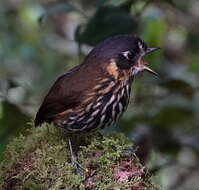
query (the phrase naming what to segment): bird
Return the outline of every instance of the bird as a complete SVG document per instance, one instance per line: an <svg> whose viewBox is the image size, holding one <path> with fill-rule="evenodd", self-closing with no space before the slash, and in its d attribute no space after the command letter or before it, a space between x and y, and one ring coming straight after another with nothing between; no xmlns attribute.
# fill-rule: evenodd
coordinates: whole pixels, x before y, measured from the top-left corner
<svg viewBox="0 0 199 190"><path fill-rule="evenodd" d="M129 103L131 89L131 85L134 80L135 76L144 71L147 71L155 75L158 75L155 71L148 67L146 62L142 61L142 57L161 48L157 47L148 47L146 43L138 37L130 34L114 35L106 39L97 45L85 58L82 63L67 71L57 79L45 97L38 111L34 122L36 126L40 125L45 122L48 123L52 123L57 127L62 128L69 133L86 133L107 127L116 123L126 110Z"/></svg>
<svg viewBox="0 0 199 190"><path fill-rule="evenodd" d="M136 75L143 71L147 71L157 76L157 73L147 66L146 62L142 61L142 57L147 54L160 49L159 47L148 47L145 42L136 36L125 34L124 34L111 37L98 44L85 58L82 63L67 71L57 79L45 97L36 115L35 122L35 126L38 126L45 122L54 124L56 127L61 128L67 133L86 133L105 128L116 123L126 110L129 103L131 89L131 85ZM78 163L76 155L74 154L71 141L69 136L68 141L68 145L72 164L74 165L76 173L82 174L81 165Z"/></svg>

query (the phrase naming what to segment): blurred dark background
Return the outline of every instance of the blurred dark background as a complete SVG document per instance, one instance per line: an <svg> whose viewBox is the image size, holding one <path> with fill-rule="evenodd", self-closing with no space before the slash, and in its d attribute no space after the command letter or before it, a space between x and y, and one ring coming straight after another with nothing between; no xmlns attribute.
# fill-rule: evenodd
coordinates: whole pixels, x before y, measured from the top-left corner
<svg viewBox="0 0 199 190"><path fill-rule="evenodd" d="M159 74L158 78L146 73L140 74L133 86L133 91L129 108L119 123L111 129L121 131L134 140L140 160L149 168L158 184L165 190L199 190L199 184L199 74L199 0L193 0L92 0L79 0L75 1L65 0L9 0L1 2L0 10L0 158L2 159L6 144L15 136L25 133L25 129L30 128L38 107L49 88L57 77L68 69L78 64L83 58L96 44L109 36L125 33L136 34L152 46L160 46L162 50L144 58Z"/></svg>

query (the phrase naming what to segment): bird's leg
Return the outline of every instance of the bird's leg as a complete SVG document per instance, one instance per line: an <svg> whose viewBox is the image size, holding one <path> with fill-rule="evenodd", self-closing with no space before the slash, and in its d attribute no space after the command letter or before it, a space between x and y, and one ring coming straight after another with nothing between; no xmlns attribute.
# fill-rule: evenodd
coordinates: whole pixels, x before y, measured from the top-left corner
<svg viewBox="0 0 199 190"><path fill-rule="evenodd" d="M75 173L82 175L82 169L81 171L82 168L80 164L78 163L77 158L75 154L73 152L72 146L70 138L69 137L68 142L69 150L71 158L71 161L73 165L75 168Z"/></svg>
<svg viewBox="0 0 199 190"><path fill-rule="evenodd" d="M97 131L97 134L102 140L104 136L102 132L101 131Z"/></svg>

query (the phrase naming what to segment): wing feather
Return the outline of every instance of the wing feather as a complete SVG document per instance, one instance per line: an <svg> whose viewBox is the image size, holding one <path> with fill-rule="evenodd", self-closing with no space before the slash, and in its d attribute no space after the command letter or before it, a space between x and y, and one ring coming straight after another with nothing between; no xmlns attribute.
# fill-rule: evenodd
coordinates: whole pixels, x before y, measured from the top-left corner
<svg viewBox="0 0 199 190"><path fill-rule="evenodd" d="M44 99L44 100L36 115L35 122L35 126L41 125L44 122L51 123L54 117L58 114L72 108L81 103L81 102L87 93L96 85L96 81L90 79L94 78L96 79L99 74L99 73L96 68L94 71L90 66L89 68L86 64L82 64L70 70L58 78L53 85Z"/></svg>

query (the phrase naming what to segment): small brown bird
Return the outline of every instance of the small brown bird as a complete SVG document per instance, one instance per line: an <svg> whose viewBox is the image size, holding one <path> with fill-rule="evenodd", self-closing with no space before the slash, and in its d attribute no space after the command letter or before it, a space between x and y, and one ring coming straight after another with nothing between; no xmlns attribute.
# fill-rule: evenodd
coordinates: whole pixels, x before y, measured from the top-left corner
<svg viewBox="0 0 199 190"><path fill-rule="evenodd" d="M36 116L35 122L35 126L41 125L43 122L52 123L56 126L64 129L65 131L74 133L83 132L87 132L106 127L113 124L119 119L126 109L128 105L131 89L131 85L134 78L137 74L143 71L147 71L154 74L157 74L147 66L141 59L144 55L160 48L158 47L148 47L140 38L129 35L117 35L102 42L92 50L81 64L66 72L66 73L59 77L46 96Z"/></svg>

